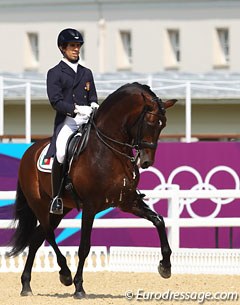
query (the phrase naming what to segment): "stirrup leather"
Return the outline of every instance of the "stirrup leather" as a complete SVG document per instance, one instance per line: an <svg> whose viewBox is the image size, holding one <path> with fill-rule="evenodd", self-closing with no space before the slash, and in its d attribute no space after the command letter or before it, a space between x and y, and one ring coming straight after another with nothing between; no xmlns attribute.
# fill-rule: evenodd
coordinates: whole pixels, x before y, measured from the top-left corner
<svg viewBox="0 0 240 305"><path fill-rule="evenodd" d="M63 203L62 199L57 196L55 197L54 197L51 203L50 209L50 213L54 214L58 214L59 215L63 214Z"/></svg>

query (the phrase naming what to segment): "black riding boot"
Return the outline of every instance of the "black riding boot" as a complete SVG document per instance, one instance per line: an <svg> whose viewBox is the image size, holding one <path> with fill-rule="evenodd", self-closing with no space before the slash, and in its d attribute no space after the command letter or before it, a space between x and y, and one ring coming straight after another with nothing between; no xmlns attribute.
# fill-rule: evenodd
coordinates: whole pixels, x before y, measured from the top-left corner
<svg viewBox="0 0 240 305"><path fill-rule="evenodd" d="M59 192L61 185L63 173L63 164L62 164L58 162L56 157L55 157L53 162L51 178L52 188L52 194L53 200L52 198L50 209L50 213L57 214L63 214L63 202L61 198L58 196L60 196L60 192Z"/></svg>

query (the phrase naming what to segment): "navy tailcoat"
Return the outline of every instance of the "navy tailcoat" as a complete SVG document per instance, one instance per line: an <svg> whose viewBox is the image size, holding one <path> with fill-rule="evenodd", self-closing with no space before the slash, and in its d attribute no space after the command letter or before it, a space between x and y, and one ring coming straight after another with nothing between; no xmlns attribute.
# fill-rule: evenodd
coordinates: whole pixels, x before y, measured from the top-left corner
<svg viewBox="0 0 240 305"><path fill-rule="evenodd" d="M59 64L49 70L47 74L47 92L49 100L52 106L56 111L55 121L54 122L54 130L49 149L45 157L48 158L54 156L56 152L56 140L57 136L63 125L66 116L74 117L76 115L74 112L75 104L80 105L89 105L93 102L97 102L97 95L92 72L91 70L78 64L77 73L74 72L72 68L68 66L65 62L61 61Z"/></svg>

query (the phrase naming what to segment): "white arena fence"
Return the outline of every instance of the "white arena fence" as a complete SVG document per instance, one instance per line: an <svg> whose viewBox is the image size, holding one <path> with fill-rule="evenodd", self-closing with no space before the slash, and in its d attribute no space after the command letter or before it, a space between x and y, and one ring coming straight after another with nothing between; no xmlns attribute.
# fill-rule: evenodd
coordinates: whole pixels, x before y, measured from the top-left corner
<svg viewBox="0 0 240 305"><path fill-rule="evenodd" d="M162 258L160 248L134 247L110 247L109 252L105 246L92 246L83 270L89 272L105 271L120 272L137 272L158 273L157 269L159 262ZM220 249L180 249L173 252L171 257L172 269L172 274L224 274L239 275L240 254L240 250ZM55 255L51 247L41 247L37 252L33 268L33 272L50 272L59 271ZM7 255L9 249L4 247L0 247L0 272L22 272L23 270L27 255L27 251L25 251L15 258L8 258ZM76 272L78 261L78 247L74 246L67 247L61 246L60 249L67 259L68 265L72 272Z"/></svg>
<svg viewBox="0 0 240 305"><path fill-rule="evenodd" d="M148 200L154 199L168 199L168 215L165 219L166 227L168 227L168 237L173 253L172 257L173 273L188 273L239 274L240 254L240 250L236 249L183 249L179 247L180 241L180 228L203 227L240 227L240 217L215 218L214 213L207 217L200 217L193 214L191 218L180 218L180 214L182 210L181 200L202 199L211 199L216 201L218 206L220 204L227 204L232 200L240 198L240 190L225 189L219 190L180 190L178 185L171 185L172 189L166 190L160 190L142 191ZM160 248L129 247L110 247L109 253L106 247L92 247L85 266L85 271L101 271L105 270L112 271L141 272L157 272L158 263L161 258ZM94 224L94 228L151 228L154 226L150 222L144 219L131 219L95 219ZM39 250L37 254L33 270L44 272L59 270L52 248L43 246ZM26 257L26 251L15 258L8 258L6 254L9 250L3 246L0 250L0 272L18 272L22 271ZM77 264L77 247L61 247L62 252L66 255L71 270L76 272ZM77 219L63 219L58 228L81 228L81 221ZM0 199L14 199L16 192L0 192ZM0 229L7 229L11 224L11 220L0 220Z"/></svg>

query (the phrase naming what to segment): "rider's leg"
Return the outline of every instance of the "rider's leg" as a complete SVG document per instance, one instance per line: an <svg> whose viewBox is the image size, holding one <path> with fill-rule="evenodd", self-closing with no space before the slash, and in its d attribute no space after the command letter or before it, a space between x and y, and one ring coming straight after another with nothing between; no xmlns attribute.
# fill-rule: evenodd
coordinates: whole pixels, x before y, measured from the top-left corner
<svg viewBox="0 0 240 305"><path fill-rule="evenodd" d="M63 204L60 192L60 188L63 176L63 164L58 162L56 155L54 158L52 169L51 181L52 187L52 198L50 209L50 213L57 214L63 214Z"/></svg>
<svg viewBox="0 0 240 305"><path fill-rule="evenodd" d="M69 117L68 116L65 120L64 124L58 135L56 142L56 155L54 159L52 170L52 194L53 200L51 201L50 212L50 213L57 214L62 214L63 212L63 202L61 196L61 191L60 189L63 177L63 163L65 155L66 145L67 142L69 137L78 127L73 119Z"/></svg>

